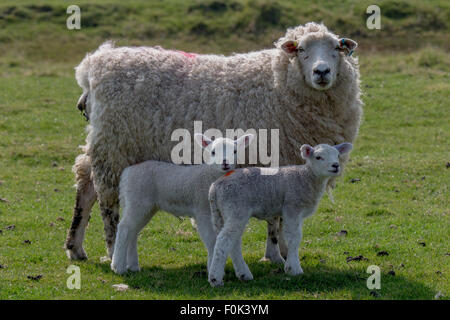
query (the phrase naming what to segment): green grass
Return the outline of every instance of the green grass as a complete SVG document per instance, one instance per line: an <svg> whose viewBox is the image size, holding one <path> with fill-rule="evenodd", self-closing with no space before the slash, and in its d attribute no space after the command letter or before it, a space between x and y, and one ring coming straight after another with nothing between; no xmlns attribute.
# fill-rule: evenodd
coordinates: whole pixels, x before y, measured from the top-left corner
<svg viewBox="0 0 450 320"><path fill-rule="evenodd" d="M440 291L448 300L449 288L449 192L450 130L448 101L450 97L448 38L449 5L446 1L410 2L379 1L383 16L381 32L365 30L365 2L342 1L335 9L329 2L305 5L307 1L252 1L234 2L243 7L212 10L197 1L154 1L147 5L140 1L125 5L111 0L111 6L81 2L82 11L87 8L86 26L79 31L66 31L65 26L65 1L11 1L5 0L0 7L0 75L0 199L0 227L0 299L347 299L432 299ZM84 143L86 122L74 107L81 91L73 78L73 68L89 50L108 38L120 39L119 44L159 44L188 51L225 53L270 47L285 27L312 20L320 20L341 34L351 36L361 44L359 50L364 96L364 120L349 164L334 193L336 204L324 198L317 213L305 222L300 254L304 275L294 278L278 272L278 266L257 261L264 255L266 223L252 219L244 236L243 254L256 280L246 283L236 280L229 262L224 288L211 289L204 275L198 273L205 270L206 250L188 220L181 221L165 213L158 214L143 231L139 240L139 253L142 272L123 276L114 275L107 264L99 261L105 254L102 222L96 205L84 244L90 260L83 262L70 262L62 249L71 218L75 195L71 166L78 152L77 146ZM374 298L366 286L367 266L379 265L382 272L380 297ZM82 290L70 290L66 288L67 268L71 263L81 267ZM111 285L125 282L131 288L125 292L116 292ZM346 262L347 256L363 255L369 260ZM26 277L40 274L42 278L36 282ZM339 230L348 230L347 236L337 236ZM378 251L387 251L389 256L377 256ZM14 224L15 230L4 229ZM192 14L183 18L190 9ZM421 41L410 42L415 37Z"/></svg>

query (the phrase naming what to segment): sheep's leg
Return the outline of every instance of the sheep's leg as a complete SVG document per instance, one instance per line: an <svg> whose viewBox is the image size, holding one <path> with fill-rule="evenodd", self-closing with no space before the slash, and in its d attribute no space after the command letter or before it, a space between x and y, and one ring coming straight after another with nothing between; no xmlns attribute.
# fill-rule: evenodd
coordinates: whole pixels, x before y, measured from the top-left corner
<svg viewBox="0 0 450 320"><path fill-rule="evenodd" d="M303 273L300 263L299 258L299 247L302 236L302 220L301 215L298 214L298 211L286 209L283 213L283 217L285 218L285 224L283 229L283 233L287 244L288 249L286 261L284 270L287 274L294 275L298 275Z"/></svg>
<svg viewBox="0 0 450 320"><path fill-rule="evenodd" d="M209 272L213 256L217 233L214 230L213 226L210 212L206 212L197 215L195 219L197 225L197 229L202 240L206 247L208 255L207 262L207 269Z"/></svg>
<svg viewBox="0 0 450 320"><path fill-rule="evenodd" d="M116 236L117 227L119 220L119 206L120 205L116 204L110 207L111 206L105 206L100 203L100 207L102 218L104 224L105 238L107 249L108 258L112 258L114 250L114 244Z"/></svg>
<svg viewBox="0 0 450 320"><path fill-rule="evenodd" d="M68 232L65 244L65 247L68 258L74 260L83 260L88 258L82 246L85 234L85 231L89 221L92 208L96 200L96 195L93 183L89 178L85 183L77 183L77 194L71 226Z"/></svg>
<svg viewBox="0 0 450 320"><path fill-rule="evenodd" d="M239 242L239 238L242 237L245 227L249 219L234 219L230 217L225 223L222 229L219 233L217 237L215 246L214 253L208 278L211 285L214 287L223 285L223 279L225 272L225 266L227 258L231 250L237 246Z"/></svg>
<svg viewBox="0 0 450 320"><path fill-rule="evenodd" d="M242 236L238 238L238 241L230 253L230 257L231 257L236 276L238 279L246 281L253 280L253 276L250 270L243 257L242 252Z"/></svg>
<svg viewBox="0 0 450 320"><path fill-rule="evenodd" d="M265 256L260 261L265 261L269 260L274 263L279 263L284 264L284 260L280 253L279 241L281 237L280 236L279 228L280 224L280 219L278 218L272 219L274 220L267 221L268 225L268 230L266 244L266 249Z"/></svg>
<svg viewBox="0 0 450 320"><path fill-rule="evenodd" d="M139 265L138 253L137 248L137 241L139 232L145 227L157 211L156 209L151 210L148 214L144 208L141 208L141 214L136 214L133 216L134 224L136 227L136 232L131 233L131 236L127 251L127 270L131 271L136 272L140 270ZM120 240L117 239L116 242Z"/></svg>

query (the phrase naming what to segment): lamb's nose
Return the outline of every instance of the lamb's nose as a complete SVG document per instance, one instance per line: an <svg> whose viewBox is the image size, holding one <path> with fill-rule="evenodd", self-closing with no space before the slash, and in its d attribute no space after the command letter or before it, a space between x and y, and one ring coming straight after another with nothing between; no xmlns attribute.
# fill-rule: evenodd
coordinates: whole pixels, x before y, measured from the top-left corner
<svg viewBox="0 0 450 320"><path fill-rule="evenodd" d="M330 68L326 67L325 68L320 66L315 68L314 68L313 72L318 75L322 77L326 75L331 72Z"/></svg>
<svg viewBox="0 0 450 320"><path fill-rule="evenodd" d="M333 168L338 169L339 167L339 163L333 163L332 166Z"/></svg>

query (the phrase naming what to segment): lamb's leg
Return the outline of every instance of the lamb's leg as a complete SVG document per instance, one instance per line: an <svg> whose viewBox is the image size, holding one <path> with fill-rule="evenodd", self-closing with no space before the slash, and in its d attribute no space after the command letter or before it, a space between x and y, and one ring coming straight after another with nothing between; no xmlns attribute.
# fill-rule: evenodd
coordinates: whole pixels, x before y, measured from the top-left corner
<svg viewBox="0 0 450 320"><path fill-rule="evenodd" d="M244 230L249 219L239 219L230 217L225 223L222 229L217 236L213 257L208 277L210 284L214 287L223 285L223 279L225 272L225 266L227 258L231 250L235 248L239 244L239 240L242 236Z"/></svg>
<svg viewBox="0 0 450 320"><path fill-rule="evenodd" d="M216 239L217 235L213 227L212 222L211 216L210 212L204 212L206 213L201 213L197 215L195 219L197 225L197 229L202 240L206 247L208 255L207 262L207 270L209 271L211 264L213 256Z"/></svg>
<svg viewBox="0 0 450 320"><path fill-rule="evenodd" d="M115 272L119 274L124 274L127 270L127 252L129 245L131 241L137 233L136 226L131 219L127 213L124 213L124 216L119 225L117 235L117 240L115 244L114 253L112 258L111 269Z"/></svg>
<svg viewBox="0 0 450 320"><path fill-rule="evenodd" d="M231 257L236 276L238 279L246 281L253 280L253 276L250 270L243 257L242 252L242 236L238 238L238 242L237 243L233 248L230 253L230 257Z"/></svg>
<svg viewBox="0 0 450 320"><path fill-rule="evenodd" d="M274 263L279 263L283 264L284 260L280 253L280 248L279 246L281 235L279 231L280 222L280 218L276 218L269 221L267 221L268 225L268 230L266 244L266 249L265 256L260 261L267 261L269 260Z"/></svg>
<svg viewBox="0 0 450 320"><path fill-rule="evenodd" d="M141 213L133 216L134 223L136 226L136 232L131 233L131 236L127 251L127 270L131 271L136 272L140 270L139 266L139 262L137 248L137 241L139 232L145 227L157 211L156 209L152 209L148 214L146 208L141 208ZM117 239L116 242L120 240Z"/></svg>
<svg viewBox="0 0 450 320"><path fill-rule="evenodd" d="M299 258L299 247L302 236L302 219L300 215L295 210L283 209L283 215L285 222L283 232L287 245L288 249L286 261L284 270L287 274L294 275L298 275L303 273L300 263Z"/></svg>
<svg viewBox="0 0 450 320"><path fill-rule="evenodd" d="M288 248L284 237L283 228L284 223L283 218L280 218L278 232L278 243L279 251L281 255L284 259L284 261L287 257Z"/></svg>
<svg viewBox="0 0 450 320"><path fill-rule="evenodd" d="M117 237L117 241L115 242L114 253L112 258L111 269L119 274L123 274L128 270L135 271L139 271L139 267L137 251L137 238L138 234L156 212L155 210L148 210L152 207L142 206L141 203L136 203L134 206L125 202L123 216L118 226Z"/></svg>
<svg viewBox="0 0 450 320"><path fill-rule="evenodd" d="M88 175L81 177L77 174L77 187L76 204L75 204L72 222L66 238L65 247L68 258L74 260L83 260L88 258L82 246L85 234L85 231L89 221L92 208L96 200L96 195L92 181Z"/></svg>
<svg viewBox="0 0 450 320"><path fill-rule="evenodd" d="M126 269L129 271L136 272L140 271L138 254L137 249L138 232L131 235L130 234L130 238L127 250L126 265Z"/></svg>

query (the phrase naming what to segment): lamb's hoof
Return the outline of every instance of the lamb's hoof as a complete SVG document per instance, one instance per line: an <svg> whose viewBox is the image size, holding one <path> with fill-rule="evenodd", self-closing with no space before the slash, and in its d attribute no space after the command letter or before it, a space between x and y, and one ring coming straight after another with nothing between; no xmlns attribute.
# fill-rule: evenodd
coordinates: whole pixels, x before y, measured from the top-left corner
<svg viewBox="0 0 450 320"><path fill-rule="evenodd" d="M223 286L223 280L220 280L220 281L214 278L210 279L209 278L209 282L212 287L219 287Z"/></svg>
<svg viewBox="0 0 450 320"><path fill-rule="evenodd" d="M124 266L115 265L114 263L111 263L111 270L115 272L117 274L121 275L127 272L127 268Z"/></svg>
<svg viewBox="0 0 450 320"><path fill-rule="evenodd" d="M87 260L88 257L83 248L79 249L75 249L74 248L70 249L66 249L66 253L67 257L71 260Z"/></svg>
<svg viewBox="0 0 450 320"><path fill-rule="evenodd" d="M254 279L252 274L250 273L248 274L244 274L238 275L238 278L242 281L250 281Z"/></svg>
<svg viewBox="0 0 450 320"><path fill-rule="evenodd" d="M139 272L140 270L140 269L139 265L136 265L132 266L127 266L127 270L133 272Z"/></svg>
<svg viewBox="0 0 450 320"><path fill-rule="evenodd" d="M270 262L276 264L284 264L285 262L285 261L281 256L275 257L266 257L266 256L262 258L261 257L260 262Z"/></svg>
<svg viewBox="0 0 450 320"><path fill-rule="evenodd" d="M294 267L288 266L286 264L285 269L285 273L289 275L294 276L300 275L304 273L301 267L299 266Z"/></svg>

